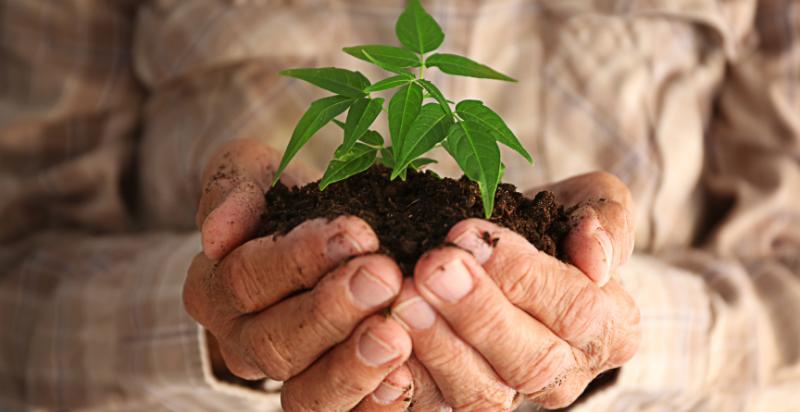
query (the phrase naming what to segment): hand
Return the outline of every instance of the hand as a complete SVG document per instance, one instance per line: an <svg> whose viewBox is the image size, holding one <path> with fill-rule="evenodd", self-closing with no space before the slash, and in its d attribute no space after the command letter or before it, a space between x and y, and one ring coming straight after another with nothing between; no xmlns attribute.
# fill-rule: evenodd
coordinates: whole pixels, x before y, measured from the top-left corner
<svg viewBox="0 0 800 412"><path fill-rule="evenodd" d="M567 237L565 247L574 267L538 251L520 235L483 220L470 219L453 226L446 240L464 248L443 247L425 254L416 265L414 279L406 279L392 312L410 333L420 368L413 368L417 393L427 392L425 405L415 402L419 410L510 410L527 398L549 408L563 407L572 403L591 380L601 372L621 365L632 357L639 345L639 310L613 273L632 253L633 237L630 196L624 184L609 174L595 173L577 177L550 187L566 204L580 204L573 215L575 226ZM495 241L485 242L486 233Z"/></svg>
<svg viewBox="0 0 800 412"><path fill-rule="evenodd" d="M378 239L367 223L354 217L344 216L331 221L320 219L307 221L284 236L272 236L249 240L257 230L260 216L265 206L263 193L269 186L278 157L274 151L256 141L248 140L229 143L213 158L205 174L205 187L196 218L202 229L204 250L192 262L183 290L186 311L213 335L229 372L245 379L269 378L283 381L282 402L286 410L322 410L403 411L413 390L410 371L403 365L411 351L410 337L396 321L376 314L390 304L400 290L402 275L392 259L372 253L378 250Z"/></svg>

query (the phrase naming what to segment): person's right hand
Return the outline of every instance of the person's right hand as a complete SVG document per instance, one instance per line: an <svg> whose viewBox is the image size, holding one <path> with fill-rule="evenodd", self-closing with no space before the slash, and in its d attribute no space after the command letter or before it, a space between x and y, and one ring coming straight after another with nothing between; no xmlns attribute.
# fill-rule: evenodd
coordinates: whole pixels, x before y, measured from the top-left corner
<svg viewBox="0 0 800 412"><path fill-rule="evenodd" d="M378 239L367 223L355 217L345 216L329 221L322 219L307 221L283 236L271 236L249 240L255 232L264 206L263 192L269 187L279 157L272 149L254 140L239 140L224 146L209 164L197 218L203 237L203 251L192 262L184 288L186 311L215 337L226 366L233 374L246 379L268 378L284 381L281 396L284 410L324 410L403 411L413 390L410 371L403 365L411 351L411 339L397 322L376 313L390 304L400 290L402 275L394 260L373 253L378 250Z"/></svg>

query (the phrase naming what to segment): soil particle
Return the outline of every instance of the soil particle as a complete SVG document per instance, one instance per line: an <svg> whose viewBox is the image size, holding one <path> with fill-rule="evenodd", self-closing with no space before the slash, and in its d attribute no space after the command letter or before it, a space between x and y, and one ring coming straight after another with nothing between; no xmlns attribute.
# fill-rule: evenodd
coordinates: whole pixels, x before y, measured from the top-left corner
<svg viewBox="0 0 800 412"><path fill-rule="evenodd" d="M320 192L316 182L300 187L289 189L280 182L265 195L267 211L262 217L262 224L259 236L275 234L282 235L307 220L317 218L333 219L342 215L354 215L366 221L378 235L382 252L394 258L405 275L411 275L416 262L426 251L444 244L446 235L453 225L466 218L484 218L478 185L463 177L458 180L441 178L430 172L409 172L406 182L399 180L389 181L389 169L376 166L365 172L329 186L325 191ZM569 229L569 219L563 207L557 203L554 195L547 191L540 192L532 199L524 197L512 184L500 184L496 195L495 209L490 221L513 230L522 235L539 250L566 261L561 244ZM493 238L487 232L481 236L489 244L496 246L499 239Z"/></svg>

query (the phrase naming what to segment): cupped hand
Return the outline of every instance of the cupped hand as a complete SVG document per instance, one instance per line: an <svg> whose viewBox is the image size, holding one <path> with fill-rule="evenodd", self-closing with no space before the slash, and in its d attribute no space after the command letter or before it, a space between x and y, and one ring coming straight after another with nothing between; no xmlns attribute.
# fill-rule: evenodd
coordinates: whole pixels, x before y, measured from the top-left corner
<svg viewBox="0 0 800 412"><path fill-rule="evenodd" d="M252 239L265 206L263 193L269 187L279 158L273 150L254 140L230 142L210 162L205 174L205 188L198 208L197 221L203 235L203 252L198 254L190 266L184 288L184 301L187 312L213 335L225 365L231 373L245 379L269 378L284 381L281 396L284 410L367 411L403 411L413 390L411 372L404 364L411 351L410 337L395 320L376 314L391 303L400 290L402 275L394 260L376 254L379 240L367 223L355 217L345 216L329 221L321 219L307 221L285 235Z"/></svg>
<svg viewBox="0 0 800 412"><path fill-rule="evenodd" d="M479 219L464 220L452 228L446 240L459 247L443 247L427 253L417 262L413 279L406 279L399 297L392 306L393 316L408 330L413 342L414 356L409 364L414 372L415 391L427 394L424 399L414 403L418 410L510 410L526 398L548 408L564 407L572 403L599 373L621 365L635 354L640 337L638 308L615 275L617 267L627 260L633 249L632 204L627 188L613 176L603 173L594 173L574 178L549 187L567 205L578 205L572 216L574 225L564 244L573 267L535 249L527 240L514 232Z"/></svg>

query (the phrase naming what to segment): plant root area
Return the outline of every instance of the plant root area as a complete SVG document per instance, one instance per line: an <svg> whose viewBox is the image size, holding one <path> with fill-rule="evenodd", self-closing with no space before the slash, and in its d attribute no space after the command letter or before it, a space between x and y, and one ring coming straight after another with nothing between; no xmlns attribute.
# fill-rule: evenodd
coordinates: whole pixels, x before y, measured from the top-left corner
<svg viewBox="0 0 800 412"><path fill-rule="evenodd" d="M307 220L318 218L333 219L342 215L353 215L365 220L373 228L380 240L380 252L394 258L406 276L412 275L415 264L422 254L445 243L445 237L453 225L466 218L485 218L478 185L464 177L460 179L441 178L429 171L421 172L408 171L407 181L389 180L390 169L380 166L374 166L365 172L331 185L323 191L319 191L317 181L301 187L289 188L280 183L266 193L266 212L262 217L262 224L259 236L282 235ZM511 184L501 184L497 190L494 211L490 221L513 230L524 237L539 250L566 261L565 255L561 247L562 241L570 229L568 215L563 206L558 204L553 193L546 191L539 192L534 198L527 198ZM486 233L484 240L490 243L497 242Z"/></svg>

